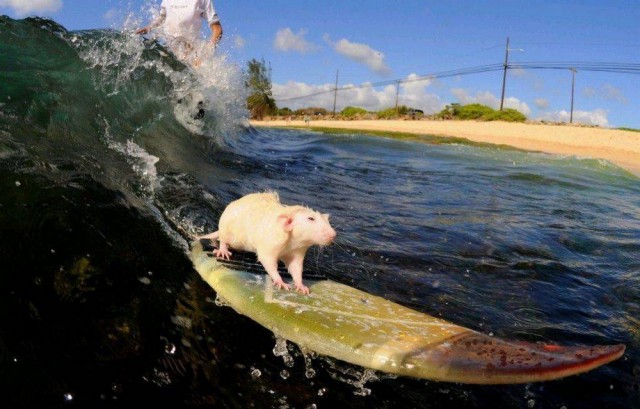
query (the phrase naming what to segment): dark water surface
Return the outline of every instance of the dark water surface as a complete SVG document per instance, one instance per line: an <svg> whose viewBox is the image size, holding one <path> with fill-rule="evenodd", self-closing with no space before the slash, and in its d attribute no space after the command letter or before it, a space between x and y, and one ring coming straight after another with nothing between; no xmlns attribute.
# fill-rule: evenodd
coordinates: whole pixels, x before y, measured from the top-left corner
<svg viewBox="0 0 640 409"><path fill-rule="evenodd" d="M175 407L286 408L640 408L640 179L604 161L550 156L496 148L398 141L361 135L326 135L301 131L256 130L240 126L243 100L241 79L232 63L224 62L215 78L198 79L157 45L109 31L68 32L49 20L0 18L0 406L11 408L50 407L126 407L158 404ZM216 294L194 271L186 252L188 235L214 229L225 204L248 192L276 189L285 203L303 203L330 214L340 237L336 246L308 253L306 269L436 316L502 338L580 345L626 343L625 357L592 372L552 382L510 386L472 386L393 377L318 356L305 356L295 345L282 343L263 327L215 302ZM196 88L208 107L205 121L191 120L189 99Z"/></svg>

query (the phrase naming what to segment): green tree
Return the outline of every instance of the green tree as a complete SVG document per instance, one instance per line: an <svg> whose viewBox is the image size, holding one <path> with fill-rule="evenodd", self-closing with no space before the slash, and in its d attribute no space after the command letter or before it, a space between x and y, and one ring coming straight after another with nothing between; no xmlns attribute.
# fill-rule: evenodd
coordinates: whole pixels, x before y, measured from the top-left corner
<svg viewBox="0 0 640 409"><path fill-rule="evenodd" d="M366 110L362 108L350 106L349 106L345 108L340 112L340 116L347 118L353 118L358 116L362 116L368 113L367 112Z"/></svg>
<svg viewBox="0 0 640 409"><path fill-rule="evenodd" d="M252 119L262 119L265 115L269 115L277 112L277 107L272 95L271 82L271 68L267 66L264 59L260 60L253 59L248 62L248 69L246 85L249 89L250 94L247 100L247 106L250 112Z"/></svg>
<svg viewBox="0 0 640 409"><path fill-rule="evenodd" d="M293 111L288 107L284 107L282 108L278 108L277 111L277 115L280 116L289 116L293 114Z"/></svg>

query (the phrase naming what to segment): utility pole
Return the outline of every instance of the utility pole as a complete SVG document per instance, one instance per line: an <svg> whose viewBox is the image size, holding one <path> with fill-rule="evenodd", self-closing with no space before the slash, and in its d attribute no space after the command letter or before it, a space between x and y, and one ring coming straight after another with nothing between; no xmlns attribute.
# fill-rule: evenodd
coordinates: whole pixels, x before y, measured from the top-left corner
<svg viewBox="0 0 640 409"><path fill-rule="evenodd" d="M508 61L510 48L509 47L509 37L507 37L506 46L503 77L502 90L500 106L500 111L502 111L503 110L505 94L506 83L507 71L509 67L509 63ZM524 51L524 49L514 49L514 51Z"/></svg>
<svg viewBox="0 0 640 409"><path fill-rule="evenodd" d="M504 110L503 109L505 93L506 81L507 71L508 67L509 47L509 37L507 37L506 44L505 58L504 65L504 66L502 89L500 107L500 111Z"/></svg>
<svg viewBox="0 0 640 409"><path fill-rule="evenodd" d="M572 75L572 79L571 98L571 104L570 119L570 123L574 122L573 121L574 100L575 78L575 74L578 72L575 68L571 68Z"/></svg>
<svg viewBox="0 0 640 409"><path fill-rule="evenodd" d="M333 116L335 119L336 113L336 102L337 98L338 82L338 78L339 70L336 71L336 76L334 92L333 112Z"/></svg>

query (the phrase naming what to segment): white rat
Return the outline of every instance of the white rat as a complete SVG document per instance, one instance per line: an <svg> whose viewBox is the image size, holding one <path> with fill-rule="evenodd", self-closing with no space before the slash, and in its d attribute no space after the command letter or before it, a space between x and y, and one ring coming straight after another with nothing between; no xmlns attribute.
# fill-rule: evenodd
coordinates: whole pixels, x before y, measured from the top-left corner
<svg viewBox="0 0 640 409"><path fill-rule="evenodd" d="M276 192L249 194L229 204L220 217L218 231L197 238L220 240L220 248L214 252L217 258L230 259L231 253L229 248L252 252L256 253L259 260L277 287L289 290L290 286L283 281L277 269L278 260L282 260L293 278L296 290L304 294L309 294L309 289L302 283L303 261L308 248L313 245L325 246L332 243L336 236L336 231L330 226L328 214L323 214L303 206L286 206L281 204Z"/></svg>

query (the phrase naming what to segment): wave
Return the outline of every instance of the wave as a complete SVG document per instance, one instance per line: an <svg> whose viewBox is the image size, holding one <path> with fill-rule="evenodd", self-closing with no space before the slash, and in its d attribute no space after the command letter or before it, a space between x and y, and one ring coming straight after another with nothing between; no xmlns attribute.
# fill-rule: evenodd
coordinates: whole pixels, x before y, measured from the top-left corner
<svg viewBox="0 0 640 409"><path fill-rule="evenodd" d="M244 106L245 94L241 68L228 62L224 54L204 62L199 72L177 60L160 42L113 30L68 31L54 21L38 18L13 20L3 15L0 19L0 48L2 55L2 68L0 72L0 158L19 157L52 164L73 163L76 172L85 172L106 185L121 190L124 181L138 177L134 185L143 185L144 193L152 193L157 177L155 167L178 168L182 162L193 160L181 154L208 145L222 145L242 127L246 113ZM200 119L202 108L207 113Z"/></svg>

